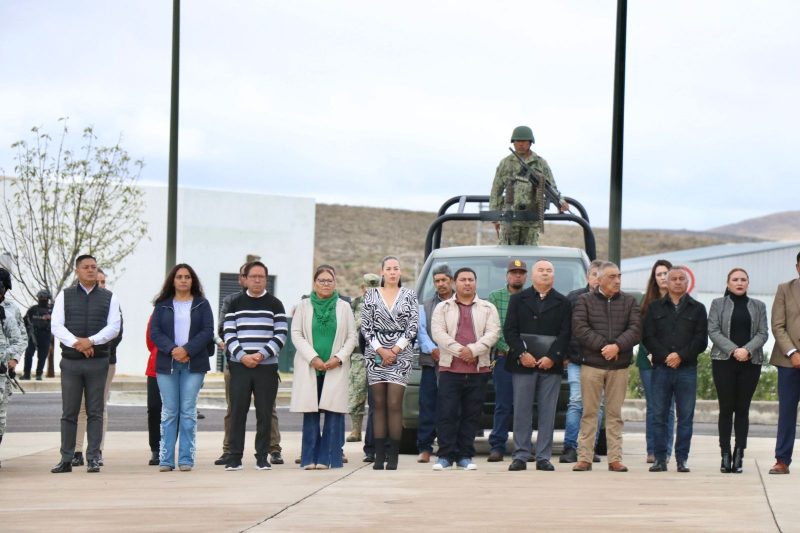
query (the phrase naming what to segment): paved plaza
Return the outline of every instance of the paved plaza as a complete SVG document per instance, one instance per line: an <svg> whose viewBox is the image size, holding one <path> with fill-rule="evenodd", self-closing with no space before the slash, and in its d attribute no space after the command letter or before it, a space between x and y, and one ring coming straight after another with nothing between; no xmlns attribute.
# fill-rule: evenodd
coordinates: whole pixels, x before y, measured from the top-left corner
<svg viewBox="0 0 800 533"><path fill-rule="evenodd" d="M194 471L161 473L146 464L149 455L146 432L109 432L104 457L107 466L97 475L78 467L70 474L51 475L49 468L58 461L58 434L49 432L8 433L0 449L1 531L116 531L521 531L800 531L799 472L786 476L770 476L774 439L751 438L743 475L719 474L719 456L715 436L695 436L687 474L670 473L649 473L645 463L643 434L625 434L625 461L632 471L623 474L607 472L605 463L595 464L593 472L577 473L556 462L556 472L507 472L508 463L486 463L486 440L479 441L478 471L431 471L431 465L417 464L413 455L401 456L399 471L375 471L361 460L360 442L345 445L350 462L341 470L303 471L292 463L300 448L300 432L283 432L285 465L276 466L270 471L257 471L249 448L242 471L228 472L212 464L219 452L222 433L198 432L197 466ZM252 447L254 434L248 433L247 444Z"/></svg>

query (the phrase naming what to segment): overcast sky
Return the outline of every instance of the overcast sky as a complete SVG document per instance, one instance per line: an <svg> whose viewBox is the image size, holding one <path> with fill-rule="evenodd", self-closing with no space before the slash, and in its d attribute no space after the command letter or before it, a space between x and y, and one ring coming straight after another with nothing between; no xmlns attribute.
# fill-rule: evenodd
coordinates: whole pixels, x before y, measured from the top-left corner
<svg viewBox="0 0 800 533"><path fill-rule="evenodd" d="M610 159L616 2L610 0L538 1L228 1L184 0L182 7L180 139L180 185L314 197L319 202L435 210L443 199L459 194L488 194L498 161L506 155L510 133L519 124L531 125L537 140L534 150L548 160L562 193L580 199L589 209L594 225L607 226ZM671 2L635 1L629 5L625 131L623 226L704 229L778 211L798 209L800 95L800 1L676 0ZM36 124L57 131L57 118L68 116L74 132L91 123L104 143L113 143L121 133L130 155L145 159L144 181L166 183L168 157L172 2L166 0L84 1L2 0L0 8L0 169L13 170L11 144Z"/></svg>

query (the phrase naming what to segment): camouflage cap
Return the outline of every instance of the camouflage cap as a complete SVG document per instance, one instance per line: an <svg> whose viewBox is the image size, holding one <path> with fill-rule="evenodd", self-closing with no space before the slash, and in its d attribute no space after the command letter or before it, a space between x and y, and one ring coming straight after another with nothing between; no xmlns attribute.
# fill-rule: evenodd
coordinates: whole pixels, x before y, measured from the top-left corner
<svg viewBox="0 0 800 533"><path fill-rule="evenodd" d="M508 272L515 270L519 270L527 272L527 268L526 264L523 260L519 259L513 259L509 261L507 269Z"/></svg>
<svg viewBox="0 0 800 533"><path fill-rule="evenodd" d="M375 274L369 273L363 276L363 283L368 287L378 287L380 284L380 276Z"/></svg>

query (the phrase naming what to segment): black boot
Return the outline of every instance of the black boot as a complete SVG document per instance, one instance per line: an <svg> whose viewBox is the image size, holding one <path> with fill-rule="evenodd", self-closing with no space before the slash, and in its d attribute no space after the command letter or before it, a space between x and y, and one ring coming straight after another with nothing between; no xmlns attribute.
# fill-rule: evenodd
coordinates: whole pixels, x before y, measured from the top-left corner
<svg viewBox="0 0 800 533"><path fill-rule="evenodd" d="M730 449L723 449L721 452L721 460L720 473L731 473L731 454Z"/></svg>
<svg viewBox="0 0 800 533"><path fill-rule="evenodd" d="M158 466L160 462L159 455L159 451L155 450L157 451L151 451L151 457L149 461L148 460L148 465L153 466Z"/></svg>
<svg viewBox="0 0 800 533"><path fill-rule="evenodd" d="M733 464L732 471L735 473L742 473L743 467L743 460L744 448L738 447L738 446L734 448L733 460Z"/></svg>
<svg viewBox="0 0 800 533"><path fill-rule="evenodd" d="M386 439L384 438L375 438L374 441L375 453L375 457L373 465L373 470L384 470L384 464L386 460L386 449L385 445Z"/></svg>
<svg viewBox="0 0 800 533"><path fill-rule="evenodd" d="M388 470L397 470L399 453L400 441L392 439L388 450L386 468Z"/></svg>

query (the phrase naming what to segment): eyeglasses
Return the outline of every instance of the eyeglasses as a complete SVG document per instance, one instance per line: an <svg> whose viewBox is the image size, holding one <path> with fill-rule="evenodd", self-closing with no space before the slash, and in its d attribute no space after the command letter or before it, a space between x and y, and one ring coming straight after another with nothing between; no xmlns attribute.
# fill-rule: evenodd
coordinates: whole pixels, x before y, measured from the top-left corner
<svg viewBox="0 0 800 533"><path fill-rule="evenodd" d="M335 280L331 279L318 279L315 281L321 285L333 285L335 282Z"/></svg>

